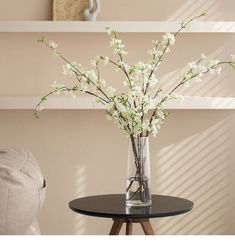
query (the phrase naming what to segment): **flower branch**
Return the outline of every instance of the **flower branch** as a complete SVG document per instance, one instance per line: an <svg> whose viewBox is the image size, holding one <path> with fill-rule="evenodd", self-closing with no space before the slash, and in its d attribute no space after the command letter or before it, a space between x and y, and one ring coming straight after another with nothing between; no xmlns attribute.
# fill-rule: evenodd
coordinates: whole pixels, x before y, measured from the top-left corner
<svg viewBox="0 0 235 246"><path fill-rule="evenodd" d="M221 65L228 65L235 70L235 58L233 54L231 61L226 61L220 62L217 60L210 60L206 63L206 57L203 53L197 61L189 63L186 71L182 76L179 83L174 86L166 95L160 87L156 72L159 66L165 58L166 54L170 52L170 47L174 45L176 36L185 28L186 28L195 20L206 14L201 14L181 23L179 30L174 34L168 33L164 34L161 41L154 41L154 45L153 50L150 50L151 59L148 63L138 62L130 66L124 61L124 57L128 54L125 50L125 46L118 37L117 32L108 27L107 30L110 40L110 45L113 50L114 55L117 56L117 61L113 60L106 56L97 56L91 60L91 64L95 69L89 69L75 62L71 62L58 51L58 45L53 41L49 40L44 37L39 40L51 49L57 57L61 58L66 63L63 67L63 74L76 78L78 83L73 87L69 88L63 84L58 90L58 86L45 96L41 100L36 107L37 110L46 102L48 97L59 92L73 95L76 91L88 94L96 98L96 102L106 106L106 117L114 122L119 128L124 130L129 137L136 138L152 135L155 137L168 114L165 110L165 102L169 100L175 100L180 101L183 97L174 93L182 86L188 86L191 81L200 82L204 74L221 74ZM124 87L124 91L118 94L115 88L107 84L105 80L101 77L100 68L101 64L105 65L109 64L113 66L115 71L120 70L124 73L125 78L122 82ZM149 113L152 108L154 112Z"/></svg>

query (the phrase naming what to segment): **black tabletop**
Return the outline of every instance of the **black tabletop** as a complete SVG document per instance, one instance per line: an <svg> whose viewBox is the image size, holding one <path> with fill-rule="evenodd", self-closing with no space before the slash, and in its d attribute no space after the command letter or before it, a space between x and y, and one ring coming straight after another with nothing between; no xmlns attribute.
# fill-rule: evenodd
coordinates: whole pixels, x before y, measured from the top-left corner
<svg viewBox="0 0 235 246"><path fill-rule="evenodd" d="M69 203L69 207L75 212L91 216L113 218L129 219L146 218L152 218L172 216L181 214L185 213L189 211L193 208L193 202L182 198L170 196L156 195L152 195L152 205L148 207L140 207L142 208L134 207L127 207L125 204L125 194L110 194L108 195L101 195L84 197L73 200Z"/></svg>

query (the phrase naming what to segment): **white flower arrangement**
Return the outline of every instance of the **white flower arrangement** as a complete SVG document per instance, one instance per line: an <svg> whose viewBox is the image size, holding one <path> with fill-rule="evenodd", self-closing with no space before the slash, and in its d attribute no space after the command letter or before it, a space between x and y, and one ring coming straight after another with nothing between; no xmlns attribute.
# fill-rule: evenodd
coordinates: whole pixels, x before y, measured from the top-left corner
<svg viewBox="0 0 235 246"><path fill-rule="evenodd" d="M63 67L63 73L76 79L76 84L72 87L67 87L66 85L55 82L52 86L52 91L42 98L36 107L36 115L42 109L42 105L46 102L48 97L53 94L61 94L61 93L75 97L75 93L79 92L91 95L95 97L95 102L106 106L106 113L107 119L114 121L120 129L124 130L130 138L143 137L148 137L151 133L155 137L168 114L165 110L165 102L170 100L183 101L183 96L176 93L177 89L183 86L189 86L191 81L201 81L203 76L207 74L221 74L221 65L229 65L235 70L235 55L231 55L231 61L206 60L206 56L202 53L199 59L188 64L185 71L182 75L178 84L167 93L163 92L159 85L156 73L157 69L164 60L172 45L174 45L177 36L183 28L188 28L191 22L204 15L204 14L191 18L188 22L182 23L178 31L174 34L168 33L164 34L161 41L153 41L153 48L148 53L151 57L148 63L138 62L133 65L128 65L123 58L129 53L125 50L125 46L118 37L118 33L111 28L107 28L107 32L110 37L110 45L117 59L113 60L106 56L97 56L89 62L95 69L89 69L78 63L68 61L58 50L58 45L54 42L49 40L44 37L39 40L53 50L56 55L67 63ZM115 88L111 87L104 79L100 77L100 66L109 64L113 65L116 71L121 71L126 76L122 83L124 88L123 93L117 93Z"/></svg>

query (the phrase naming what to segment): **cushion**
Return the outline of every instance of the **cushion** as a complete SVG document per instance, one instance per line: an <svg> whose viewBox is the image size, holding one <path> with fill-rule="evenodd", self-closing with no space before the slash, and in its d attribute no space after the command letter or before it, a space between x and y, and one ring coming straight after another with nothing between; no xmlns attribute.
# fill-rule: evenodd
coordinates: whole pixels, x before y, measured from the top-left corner
<svg viewBox="0 0 235 246"><path fill-rule="evenodd" d="M0 234L16 235L29 234L40 234L40 232L36 219L37 214L44 201L45 197L46 186L39 165L31 152L24 150L12 148L0 148Z"/></svg>

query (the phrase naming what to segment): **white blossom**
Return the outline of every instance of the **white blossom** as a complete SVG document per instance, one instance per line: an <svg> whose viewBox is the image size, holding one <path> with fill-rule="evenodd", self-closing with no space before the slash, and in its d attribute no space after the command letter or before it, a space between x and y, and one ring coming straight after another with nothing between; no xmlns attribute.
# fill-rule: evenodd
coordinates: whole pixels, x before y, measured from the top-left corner
<svg viewBox="0 0 235 246"><path fill-rule="evenodd" d="M58 46L58 44L56 44L53 40L49 40L48 43L48 47L49 47L54 50L56 50Z"/></svg>
<svg viewBox="0 0 235 246"><path fill-rule="evenodd" d="M51 86L54 92L59 95L62 89L65 87L64 84L58 84L57 81L54 81L54 82Z"/></svg>
<svg viewBox="0 0 235 246"><path fill-rule="evenodd" d="M92 60L91 58L90 64L93 66L97 66L97 64L101 61L101 57L97 55L98 56L95 56Z"/></svg>
<svg viewBox="0 0 235 246"><path fill-rule="evenodd" d="M197 66L196 62L192 62L188 63L188 65L190 69L194 69L198 67Z"/></svg>
<svg viewBox="0 0 235 246"><path fill-rule="evenodd" d="M217 67L215 70L218 75L221 75L221 71L222 71L221 67Z"/></svg>
<svg viewBox="0 0 235 246"><path fill-rule="evenodd" d="M218 60L210 60L209 63L209 67L212 68L217 66L219 62Z"/></svg>
<svg viewBox="0 0 235 246"><path fill-rule="evenodd" d="M72 98L76 98L76 96L74 92L75 91L69 90L71 91L66 91L63 93L67 96L71 96Z"/></svg>
<svg viewBox="0 0 235 246"><path fill-rule="evenodd" d="M70 63L72 64L68 63L64 65L63 66L63 74L65 75L74 76L76 74L76 70L78 66L76 62L74 62Z"/></svg>
<svg viewBox="0 0 235 246"><path fill-rule="evenodd" d="M101 78L99 82L100 86L104 88L105 86L106 88L107 84L105 80Z"/></svg>
<svg viewBox="0 0 235 246"><path fill-rule="evenodd" d="M206 59L207 58L205 54L203 53L201 53L201 59Z"/></svg>
<svg viewBox="0 0 235 246"><path fill-rule="evenodd" d="M203 65L198 65L198 69L200 73L205 73L207 70L207 68Z"/></svg>
<svg viewBox="0 0 235 246"><path fill-rule="evenodd" d="M109 57L105 56L107 57L104 57L103 62L104 65L107 65L109 62Z"/></svg>
<svg viewBox="0 0 235 246"><path fill-rule="evenodd" d="M156 71L163 60L166 53L170 52L170 48L175 42L175 37L172 33L167 33L162 36L162 41L153 41L154 47L148 53L151 55L150 62L144 62L140 61L131 66L127 64L123 56L128 53L124 50L125 46L118 37L117 32L110 28L106 28L107 32L110 37L110 45L113 49L114 54L118 55L117 59L113 60L106 56L96 56L89 63L96 68L92 70L74 62L63 65L63 74L73 76L77 83L74 87L69 88L62 84L60 84L55 81L52 86L53 90L51 94L56 93L62 93L68 96L76 97L75 91L79 91L96 97L95 103L102 103L106 108L106 115L107 119L112 120L119 128L124 130L129 135L136 137L142 135L147 136L151 133L155 137L167 116L167 112L165 112L165 102L169 100L175 100L181 103L184 99L183 96L176 93L179 86L188 86L190 81L201 81L204 74L209 72L212 74L221 74L221 69L218 60L210 60L209 62L203 61L207 58L203 53L197 61L190 62L187 66L184 73L177 84L166 95L160 88ZM108 85L105 80L101 77L99 62L104 65L109 64L114 66L115 71L121 71L125 77L121 81L125 88L119 92L113 87ZM49 47L61 58L64 58L57 50L57 45L54 41L43 38L39 41L44 43ZM45 96L38 105L38 111L42 105L46 102L47 96ZM235 66L235 55L231 55L232 60L228 65Z"/></svg>
<svg viewBox="0 0 235 246"><path fill-rule="evenodd" d="M154 119L153 120L151 126L151 130L154 138L155 136L156 138L156 135L161 127L162 121L157 118L156 118Z"/></svg>
<svg viewBox="0 0 235 246"><path fill-rule="evenodd" d="M129 81L127 80L125 80L124 79L123 84L125 87L129 85Z"/></svg>
<svg viewBox="0 0 235 246"><path fill-rule="evenodd" d="M158 83L158 79L154 76L152 76L152 77L149 83L150 83L150 88L155 88L156 87Z"/></svg>
<svg viewBox="0 0 235 246"><path fill-rule="evenodd" d="M92 82L97 81L98 78L96 72L93 70L88 70L85 72L85 76L88 78L90 79L88 80L94 81Z"/></svg>
<svg viewBox="0 0 235 246"><path fill-rule="evenodd" d="M122 40L118 39L115 37L113 37L110 42L110 46L113 48L114 54L126 55L128 54L127 52L123 50L125 46L125 45L122 44Z"/></svg>
<svg viewBox="0 0 235 246"><path fill-rule="evenodd" d="M176 93L172 93L170 96L170 98L176 100L178 102L183 102L184 101L184 97L183 96Z"/></svg>
<svg viewBox="0 0 235 246"><path fill-rule="evenodd" d="M90 64L95 67L97 65L97 61L93 59L91 59Z"/></svg>
<svg viewBox="0 0 235 246"><path fill-rule="evenodd" d="M152 40L152 44L155 46L157 46L159 43L159 41L157 40Z"/></svg>
<svg viewBox="0 0 235 246"><path fill-rule="evenodd" d="M112 28L108 27L106 27L107 34L110 36L116 33Z"/></svg>
<svg viewBox="0 0 235 246"><path fill-rule="evenodd" d="M233 63L235 63L235 54L231 54L231 58Z"/></svg>
<svg viewBox="0 0 235 246"><path fill-rule="evenodd" d="M163 35L162 38L163 38L162 43L164 45L173 45L175 42L175 36L174 35L170 33L167 33Z"/></svg>
<svg viewBox="0 0 235 246"><path fill-rule="evenodd" d="M36 111L40 112L41 111L45 109L45 105L42 105L46 103L46 99L45 101L41 101L39 106L38 104L36 107Z"/></svg>
<svg viewBox="0 0 235 246"><path fill-rule="evenodd" d="M110 86L109 85L106 89L106 92L108 96L113 97L114 95L114 91L115 93L116 89Z"/></svg>
<svg viewBox="0 0 235 246"><path fill-rule="evenodd" d="M88 86L86 84L80 83L78 87L79 91L82 91L80 92L84 93L86 93L84 92L88 90Z"/></svg>

